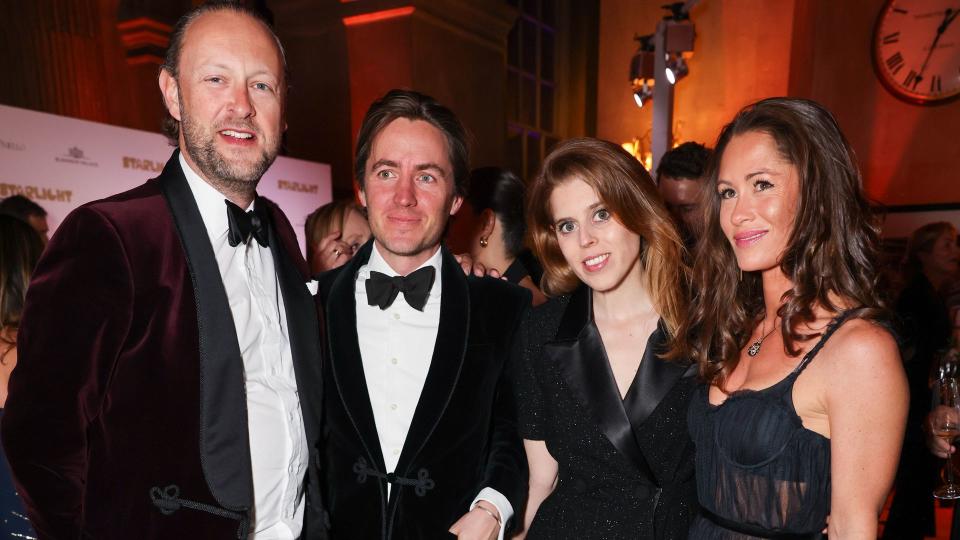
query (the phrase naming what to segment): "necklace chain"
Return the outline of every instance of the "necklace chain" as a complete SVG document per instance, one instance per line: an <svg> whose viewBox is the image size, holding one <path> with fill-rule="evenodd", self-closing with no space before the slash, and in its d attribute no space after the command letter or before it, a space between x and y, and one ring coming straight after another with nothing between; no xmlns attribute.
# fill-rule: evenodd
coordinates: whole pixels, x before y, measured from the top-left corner
<svg viewBox="0 0 960 540"><path fill-rule="evenodd" d="M752 343L752 345L748 348L747 353L750 357L754 357L758 355L760 351L763 341L773 333L776 329L776 317L774 323L770 331L763 335Z"/></svg>

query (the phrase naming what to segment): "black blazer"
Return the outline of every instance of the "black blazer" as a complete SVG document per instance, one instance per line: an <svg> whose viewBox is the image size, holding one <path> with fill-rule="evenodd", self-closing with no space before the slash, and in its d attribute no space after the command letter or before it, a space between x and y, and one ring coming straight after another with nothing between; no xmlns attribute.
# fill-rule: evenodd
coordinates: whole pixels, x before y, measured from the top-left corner
<svg viewBox="0 0 960 540"><path fill-rule="evenodd" d="M513 335L530 300L528 291L496 279L467 277L447 249L443 247L442 296L438 336L425 384L395 471L385 471L359 350L356 325L355 281L358 269L368 261L372 248L372 240L345 266L320 275L320 290L326 313L326 339L324 435L325 446L326 494L332 527L330 537L344 540L453 538L446 530L469 509L469 505L483 487L493 487L507 498L518 515L522 510L527 488L527 468L522 443L516 431L515 408L507 370ZM388 501L386 485L392 483Z"/></svg>
<svg viewBox="0 0 960 540"><path fill-rule="evenodd" d="M520 344L523 358L517 361L516 389L520 406L520 431L524 439L543 440L559 465L557 487L539 508L527 538L617 539L622 538L684 538L697 508L694 476L693 446L686 427L687 406L695 381L696 366L661 359L658 355L666 350L666 334L662 324L651 336L641 362L627 395L622 401L600 335L593 321L590 289L582 286L569 296L555 298L531 311L524 323Z"/></svg>
<svg viewBox="0 0 960 540"><path fill-rule="evenodd" d="M137 188L78 208L63 221L38 264L27 296L19 340L19 363L12 380L2 429L6 451L29 514L41 538L153 539L170 538L244 538L254 502L242 359L227 297L203 222L175 151L160 176ZM316 458L321 400L318 307L305 286L309 275L290 224L273 202L260 198L272 214L270 247L285 307L293 360L311 457L307 483L308 507L304 539L324 538L322 506L318 498Z"/></svg>

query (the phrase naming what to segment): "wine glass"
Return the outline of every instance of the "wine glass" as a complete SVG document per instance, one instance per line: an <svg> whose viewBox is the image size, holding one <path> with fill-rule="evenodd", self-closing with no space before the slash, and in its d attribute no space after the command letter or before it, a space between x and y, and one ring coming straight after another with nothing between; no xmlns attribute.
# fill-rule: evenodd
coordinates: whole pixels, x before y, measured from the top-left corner
<svg viewBox="0 0 960 540"><path fill-rule="evenodd" d="M943 380L947 378L955 378L960 376L960 358L958 358L958 352L956 348L952 347L951 348L941 351L939 355L939 361L938 380Z"/></svg>
<svg viewBox="0 0 960 540"><path fill-rule="evenodd" d="M932 415L933 435L943 439L949 445L953 445L955 441L960 435L960 389L956 378L945 378L940 380L938 384L939 392L939 404L935 405ZM943 484L933 491L933 496L939 499L960 499L960 486L956 482L957 473L954 469L952 456L948 456L943 472Z"/></svg>

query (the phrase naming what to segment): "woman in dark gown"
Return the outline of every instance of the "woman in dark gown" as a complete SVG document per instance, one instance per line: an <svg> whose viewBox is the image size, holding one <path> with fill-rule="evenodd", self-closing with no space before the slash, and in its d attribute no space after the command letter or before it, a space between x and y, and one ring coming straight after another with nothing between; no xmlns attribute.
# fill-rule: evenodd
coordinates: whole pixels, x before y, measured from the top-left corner
<svg viewBox="0 0 960 540"><path fill-rule="evenodd" d="M17 333L25 295L30 277L43 249L43 239L31 226L12 216L0 215L0 324L0 410L1 418L6 397L9 377L17 362ZM4 452L0 449L0 540L13 539L23 540L36 537L16 490Z"/></svg>
<svg viewBox="0 0 960 540"><path fill-rule="evenodd" d="M744 108L720 134L705 203L708 215L693 266L695 288L688 321L681 328L709 385L698 388L691 401L689 425L696 448L696 479L702 514L691 529L690 538L716 540L764 538L814 539L827 527L831 540L876 540L879 514L892 484L905 424L908 391L895 339L887 329L888 316L878 295L878 237L854 157L830 112L812 101L772 97Z"/></svg>
<svg viewBox="0 0 960 540"><path fill-rule="evenodd" d="M682 262L682 243L650 177L635 158L613 143L590 139L575 139L560 144L544 161L543 170L530 188L528 214L535 253L544 265L543 287L554 298L532 311L522 330L516 379L521 432L529 461L530 487L525 523L526 539L684 539L696 509L692 445L685 427L686 407L695 382L695 369L677 351L672 338L685 306L684 285L687 272Z"/></svg>

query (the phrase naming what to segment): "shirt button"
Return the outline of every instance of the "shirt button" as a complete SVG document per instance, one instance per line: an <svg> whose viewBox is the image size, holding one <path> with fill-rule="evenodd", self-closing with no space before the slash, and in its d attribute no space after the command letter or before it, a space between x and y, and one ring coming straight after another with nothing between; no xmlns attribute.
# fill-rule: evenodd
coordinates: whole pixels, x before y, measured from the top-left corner
<svg viewBox="0 0 960 540"><path fill-rule="evenodd" d="M398 313L394 313L393 316L395 320L399 320L400 318L400 314Z"/></svg>
<svg viewBox="0 0 960 540"><path fill-rule="evenodd" d="M396 365L398 364L398 359L396 358L391 358L391 364Z"/></svg>
<svg viewBox="0 0 960 540"><path fill-rule="evenodd" d="M397 404L391 404L390 407L391 410L397 410L398 406Z"/></svg>
<svg viewBox="0 0 960 540"><path fill-rule="evenodd" d="M400 454L400 450L398 449L394 449L393 451L393 455L398 455Z"/></svg>

